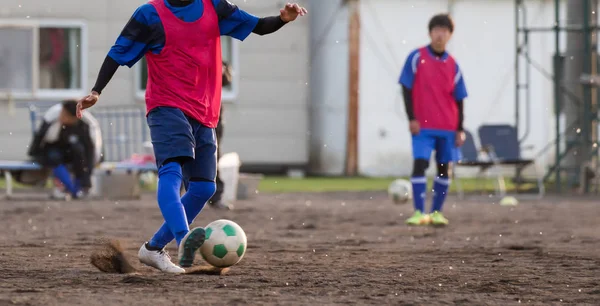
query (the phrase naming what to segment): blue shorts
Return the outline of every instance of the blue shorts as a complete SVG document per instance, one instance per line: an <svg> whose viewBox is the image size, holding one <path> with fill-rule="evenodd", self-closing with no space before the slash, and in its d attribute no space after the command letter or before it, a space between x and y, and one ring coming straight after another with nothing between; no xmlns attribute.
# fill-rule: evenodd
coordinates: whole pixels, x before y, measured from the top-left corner
<svg viewBox="0 0 600 306"><path fill-rule="evenodd" d="M193 119L188 117L180 110L176 108L166 107L159 107L154 109L148 114L147 119L150 130L151 138L158 168L162 167L165 161L176 158L183 158L187 161L183 164L183 171L184 179L215 181L217 168L217 144L215 130L205 126Z"/></svg>
<svg viewBox="0 0 600 306"><path fill-rule="evenodd" d="M421 129L420 134L412 136L413 159L424 159L429 161L431 157L432 151L436 151L436 162L445 164L451 162L455 162L461 159L460 149L456 147L455 141L456 133L453 131L435 130Z"/></svg>

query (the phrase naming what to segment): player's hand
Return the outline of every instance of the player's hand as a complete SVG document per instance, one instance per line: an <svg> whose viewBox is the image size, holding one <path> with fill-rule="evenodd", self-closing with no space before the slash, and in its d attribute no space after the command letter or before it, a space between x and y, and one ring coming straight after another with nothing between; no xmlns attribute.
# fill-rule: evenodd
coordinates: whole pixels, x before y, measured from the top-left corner
<svg viewBox="0 0 600 306"><path fill-rule="evenodd" d="M420 131L420 125L418 121L416 120L411 120L409 123L409 129L411 134L414 135L418 135Z"/></svg>
<svg viewBox="0 0 600 306"><path fill-rule="evenodd" d="M78 100L77 107L77 111L76 113L78 118L81 119L83 114L83 110L84 110L91 107L96 104L99 98L99 94L97 92L93 91L90 94Z"/></svg>
<svg viewBox="0 0 600 306"><path fill-rule="evenodd" d="M456 138L455 143L456 147L461 147L464 143L466 139L466 135L464 131L458 131L456 134Z"/></svg>
<svg viewBox="0 0 600 306"><path fill-rule="evenodd" d="M287 3L285 7L284 8L280 10L280 18L285 22L289 22L293 21L299 16L303 16L307 14L307 9L303 7L302 7L296 3Z"/></svg>

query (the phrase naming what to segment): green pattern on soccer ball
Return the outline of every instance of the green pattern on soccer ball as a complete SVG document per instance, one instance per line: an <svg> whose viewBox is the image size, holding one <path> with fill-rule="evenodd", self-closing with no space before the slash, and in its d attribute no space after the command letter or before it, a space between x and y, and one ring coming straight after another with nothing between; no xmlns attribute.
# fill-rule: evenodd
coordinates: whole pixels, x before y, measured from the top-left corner
<svg viewBox="0 0 600 306"><path fill-rule="evenodd" d="M219 245L215 245L213 249L213 255L218 258L222 259L226 256L228 252L225 246L226 245L220 244Z"/></svg>
<svg viewBox="0 0 600 306"><path fill-rule="evenodd" d="M244 243L241 243L236 252L238 256L239 257L240 257L244 254L245 248L245 247Z"/></svg>
<svg viewBox="0 0 600 306"><path fill-rule="evenodd" d="M223 225L222 231L228 236L236 236L236 231L234 227L228 224L224 226Z"/></svg>
<svg viewBox="0 0 600 306"><path fill-rule="evenodd" d="M212 233L212 231L213 231L211 227L209 227L205 229L205 238L207 241L210 237Z"/></svg>

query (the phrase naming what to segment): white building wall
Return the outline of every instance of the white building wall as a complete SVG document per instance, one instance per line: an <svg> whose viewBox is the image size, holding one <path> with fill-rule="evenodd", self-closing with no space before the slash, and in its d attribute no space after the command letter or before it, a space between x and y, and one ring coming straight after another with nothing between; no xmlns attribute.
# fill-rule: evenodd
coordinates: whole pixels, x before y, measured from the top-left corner
<svg viewBox="0 0 600 306"><path fill-rule="evenodd" d="M253 34L244 42L239 44L239 66L234 68L240 81L238 97L226 103L225 116L226 124L222 152L238 151L244 164L271 165L289 165L300 166L308 164L308 137L309 61L308 57L309 33L308 18L299 18L297 22L287 25L277 33L262 37ZM88 92L93 85L101 65L109 49L136 8L146 0L100 0L96 1L62 0L32 0L22 1L0 0L0 22L5 24L11 20L32 20L45 19L82 21L86 26L88 33L85 60L87 67L84 90L71 97L76 98ZM17 109L14 114L9 114L6 103L0 100L0 159L24 160L31 135L27 110ZM121 67L102 94L100 105L128 105L145 103L136 94L135 69ZM286 3L276 0L245 1L231 1L256 16L270 16L279 14L279 9ZM22 100L17 106L26 105ZM297 1L304 4L308 1Z"/></svg>
<svg viewBox="0 0 600 306"><path fill-rule="evenodd" d="M311 123L310 133L311 139L310 148L311 172L319 174L332 175L340 175L344 173L347 138L347 125L349 82L348 75L349 71L348 60L349 55L348 42L348 10L344 0L311 0L309 7L310 11L311 37L310 51L311 55L310 63L311 89L310 103Z"/></svg>
<svg viewBox="0 0 600 306"><path fill-rule="evenodd" d="M515 124L515 15L514 0L460 0L452 1L434 0L422 1L370 0L361 2L361 51L359 166L361 174L372 176L402 176L410 174L412 166L411 143L406 116L398 80L405 59L411 51L428 43L428 21L434 14L452 11L456 27L449 49L460 65L465 78L469 96L465 103L465 128L476 135L478 127L483 124ZM532 145L534 149L523 153L524 157L531 157L554 139L553 98L552 83L532 68L530 133L524 145ZM545 70L551 73L554 44L552 33L534 34L530 37L530 57ZM554 22L553 1L528 1L528 25L551 27ZM536 160L539 165L547 165L553 161L553 149ZM522 109L522 126L525 126L524 105ZM430 167L430 173L434 173L434 167Z"/></svg>
<svg viewBox="0 0 600 306"><path fill-rule="evenodd" d="M307 166L309 158L309 68L309 17L300 17L294 22L286 25L276 33L264 36L252 35L240 44L240 66L238 72L241 78L238 98L232 103L227 103L224 110L225 128L223 143L223 152L239 152L243 164L272 165ZM269 16L278 15L285 2L276 0L244 1L231 1L256 16ZM307 5L308 1L296 1L303 5Z"/></svg>

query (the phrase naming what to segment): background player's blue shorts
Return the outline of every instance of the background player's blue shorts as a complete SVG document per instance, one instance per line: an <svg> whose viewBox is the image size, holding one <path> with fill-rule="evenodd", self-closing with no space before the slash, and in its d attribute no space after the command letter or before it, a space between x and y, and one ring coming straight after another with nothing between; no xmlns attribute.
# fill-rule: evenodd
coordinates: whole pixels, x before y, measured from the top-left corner
<svg viewBox="0 0 600 306"><path fill-rule="evenodd" d="M456 133L453 131L435 130L421 129L420 134L412 136L413 159L424 159L429 161L431 157L432 151L436 150L436 163L444 163L455 162L461 159L460 149L456 147L455 141Z"/></svg>
<svg viewBox="0 0 600 306"><path fill-rule="evenodd" d="M183 174L185 179L189 180L190 178L211 181L215 181L217 166L217 146L215 130L207 127L201 124L195 120L186 116L181 110L169 107L159 107L152 110L147 117L147 121L150 128L150 132L157 165L158 169L169 159L183 157L190 158L183 166Z"/></svg>

